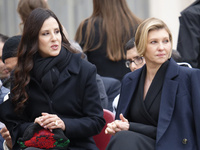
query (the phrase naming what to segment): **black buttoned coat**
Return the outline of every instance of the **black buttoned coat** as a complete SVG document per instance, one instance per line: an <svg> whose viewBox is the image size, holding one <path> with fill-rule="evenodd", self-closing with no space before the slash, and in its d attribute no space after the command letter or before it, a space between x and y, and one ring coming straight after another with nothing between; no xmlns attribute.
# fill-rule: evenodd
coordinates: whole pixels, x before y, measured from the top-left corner
<svg viewBox="0 0 200 150"><path fill-rule="evenodd" d="M52 93L46 93L36 79L32 77L28 87L29 98L25 110L23 114L20 118L15 116L13 112L13 107L11 104L11 100L6 101L3 105L0 106L0 111L3 111L5 113L1 113L0 119L6 124L11 134L14 146L13 150L19 149L18 145L16 142L20 136L21 138L24 132L24 131L30 123L33 123L35 118L41 115L42 112L45 112L58 115L64 122L66 129L64 132L66 136L70 139L70 149L97 149L92 137L92 136L97 134L101 131L105 124L105 121L103 117L103 110L101 104L97 86L96 81L96 70L95 66L84 60L80 58L80 54L72 54L72 57L68 65L61 73L58 81Z"/></svg>

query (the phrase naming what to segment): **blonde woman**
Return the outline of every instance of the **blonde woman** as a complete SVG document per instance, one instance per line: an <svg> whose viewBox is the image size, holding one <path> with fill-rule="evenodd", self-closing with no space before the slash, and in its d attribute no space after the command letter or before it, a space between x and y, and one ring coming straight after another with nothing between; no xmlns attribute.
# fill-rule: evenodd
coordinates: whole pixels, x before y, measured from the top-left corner
<svg viewBox="0 0 200 150"><path fill-rule="evenodd" d="M166 24L162 20L154 18L149 18L140 24L136 32L135 41L139 55L145 57L146 64L141 68L125 76L122 82L121 92L116 114L116 120L108 125L105 131L108 134L114 135L107 148L109 150L119 150L123 149L130 150L170 150L200 150L200 122L199 118L200 114L200 70L186 67L180 66L171 58L172 48L172 36L170 31Z"/></svg>

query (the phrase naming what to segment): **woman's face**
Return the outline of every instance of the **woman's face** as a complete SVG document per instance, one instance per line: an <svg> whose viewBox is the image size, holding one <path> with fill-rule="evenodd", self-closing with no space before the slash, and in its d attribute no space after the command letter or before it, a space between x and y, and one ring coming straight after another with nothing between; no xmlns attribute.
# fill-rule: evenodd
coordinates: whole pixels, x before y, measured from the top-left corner
<svg viewBox="0 0 200 150"><path fill-rule="evenodd" d="M51 17L44 21L44 22L40 30L39 35L39 52L42 57L47 57L56 56L60 53L61 47L61 43L62 39L59 26L56 20L52 17Z"/></svg>
<svg viewBox="0 0 200 150"><path fill-rule="evenodd" d="M157 30L153 30L148 33L147 45L146 50L144 55L146 62L147 66L149 64L155 65L159 65L163 64L166 60L168 60L171 50L171 42L169 38L169 33L164 29L159 29Z"/></svg>

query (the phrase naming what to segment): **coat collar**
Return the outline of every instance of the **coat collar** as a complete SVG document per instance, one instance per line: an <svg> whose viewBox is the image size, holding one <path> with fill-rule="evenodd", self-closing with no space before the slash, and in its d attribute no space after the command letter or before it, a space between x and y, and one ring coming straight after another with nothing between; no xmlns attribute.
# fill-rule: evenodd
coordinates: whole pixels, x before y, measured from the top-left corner
<svg viewBox="0 0 200 150"><path fill-rule="evenodd" d="M60 75L60 79L59 77L58 84L57 83L56 87L58 86L66 80L71 77L71 74L78 74L80 71L82 58L81 60L81 53L75 53L77 54L72 54L72 55L71 59L69 63L62 73ZM34 79L36 78L31 77L31 80L35 82L38 86L40 86L38 82Z"/></svg>
<svg viewBox="0 0 200 150"><path fill-rule="evenodd" d="M69 64L66 69L67 70L72 73L77 74L79 73L81 64L81 59L82 61L81 57L81 53L77 53L79 54L72 54L72 57Z"/></svg>
<svg viewBox="0 0 200 150"><path fill-rule="evenodd" d="M157 131L157 135L156 142L158 143L161 138L164 134L168 127L171 121L175 105L175 102L176 94L178 86L178 82L174 80L178 75L179 73L179 68L180 68L172 58L171 57L166 73L162 91L160 109L158 122Z"/></svg>
<svg viewBox="0 0 200 150"><path fill-rule="evenodd" d="M64 80L66 80L71 77L71 74L78 74L80 71L82 58L81 60L81 53L77 53L79 54L72 54L71 60L70 61L68 65L64 71L63 72L62 74L61 72L61 77L60 77L57 85L58 87L61 82L62 84Z"/></svg>

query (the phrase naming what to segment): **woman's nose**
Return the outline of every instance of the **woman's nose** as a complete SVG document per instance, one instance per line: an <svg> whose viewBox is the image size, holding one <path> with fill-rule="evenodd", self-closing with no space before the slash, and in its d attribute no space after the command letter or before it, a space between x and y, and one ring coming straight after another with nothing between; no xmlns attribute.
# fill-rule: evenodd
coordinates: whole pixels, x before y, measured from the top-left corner
<svg viewBox="0 0 200 150"><path fill-rule="evenodd" d="M163 43L159 43L159 49L162 50L164 49L164 44Z"/></svg>
<svg viewBox="0 0 200 150"><path fill-rule="evenodd" d="M52 40L56 40L56 36L53 32L52 36Z"/></svg>

